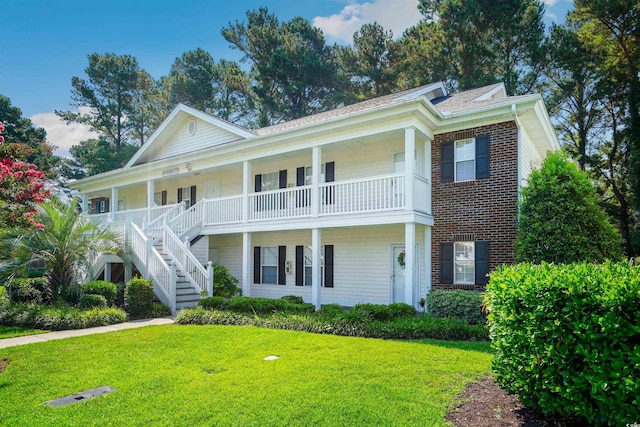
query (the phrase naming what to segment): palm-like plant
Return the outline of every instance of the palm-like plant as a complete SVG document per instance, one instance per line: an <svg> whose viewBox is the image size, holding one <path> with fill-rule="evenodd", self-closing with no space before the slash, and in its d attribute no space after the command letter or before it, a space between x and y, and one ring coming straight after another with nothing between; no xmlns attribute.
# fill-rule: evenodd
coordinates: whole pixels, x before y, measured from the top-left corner
<svg viewBox="0 0 640 427"><path fill-rule="evenodd" d="M58 199L53 198L48 202L40 205L38 211L41 223L45 225L43 230L31 230L20 236L14 242L14 270L24 269L35 261L44 261L45 271L45 276L51 295L51 302L55 300L62 290L73 294L83 274L90 271L91 265L101 253L122 254L122 244L116 234L112 232L105 226L91 221L87 218L82 216L77 208L77 203L75 199L67 206Z"/></svg>

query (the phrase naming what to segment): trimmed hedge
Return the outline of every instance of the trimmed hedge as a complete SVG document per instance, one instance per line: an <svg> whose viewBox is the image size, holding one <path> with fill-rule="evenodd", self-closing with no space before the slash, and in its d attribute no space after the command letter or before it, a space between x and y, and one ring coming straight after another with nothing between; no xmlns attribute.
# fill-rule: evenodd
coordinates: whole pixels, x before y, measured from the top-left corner
<svg viewBox="0 0 640 427"><path fill-rule="evenodd" d="M226 310L238 313L257 314L269 314L277 312L300 313L312 313L316 310L312 304L304 303L293 303L285 299L274 299L236 296L228 299L220 297L210 297L201 299L199 305L206 308Z"/></svg>
<svg viewBox="0 0 640 427"><path fill-rule="evenodd" d="M113 283L107 281L99 280L95 280L79 286L81 295L100 295L104 297L107 305L111 306L115 303L117 295L117 286Z"/></svg>
<svg viewBox="0 0 640 427"><path fill-rule="evenodd" d="M107 302L106 298L102 295L85 294L81 296L79 302L79 309L100 308L107 308Z"/></svg>
<svg viewBox="0 0 640 427"><path fill-rule="evenodd" d="M496 351L493 366L499 384L507 391L518 395L522 403L547 414L583 419L583 424L619 426L640 421L640 268L627 263L606 263L601 265L578 264L560 265L541 264L536 266L528 264L500 268L492 273L485 297L493 346Z"/></svg>
<svg viewBox="0 0 640 427"><path fill-rule="evenodd" d="M476 291L462 290L450 290L448 291L432 291L427 296L427 310L428 314L434 317L449 318L455 318L471 324L486 324L486 314L482 311L483 297L481 293Z"/></svg>
<svg viewBox="0 0 640 427"><path fill-rule="evenodd" d="M356 311L344 312L336 318L332 318L326 315L316 314L277 313L267 316L258 316L249 314L215 310L208 310L202 307L181 310L175 319L177 324L187 324L248 325L277 329L283 329L326 334L391 339L429 339L452 340L488 340L488 330L486 326L480 325L469 325L462 321L455 319L436 319L428 316L418 317L406 317L386 322L370 321ZM334 313L335 305L330 311Z"/></svg>
<svg viewBox="0 0 640 427"><path fill-rule="evenodd" d="M18 303L16 304L6 304L0 306L0 324L11 326L16 326L28 328L48 330L57 330L80 329L99 326L103 326L120 323L127 321L127 314L121 310L113 308L96 308L88 310L81 310L69 307L55 306L45 306L34 304Z"/></svg>
<svg viewBox="0 0 640 427"><path fill-rule="evenodd" d="M152 309L154 299L153 282L140 277L136 277L129 280L126 285L124 294L125 304L129 313L133 316L141 316L149 313Z"/></svg>

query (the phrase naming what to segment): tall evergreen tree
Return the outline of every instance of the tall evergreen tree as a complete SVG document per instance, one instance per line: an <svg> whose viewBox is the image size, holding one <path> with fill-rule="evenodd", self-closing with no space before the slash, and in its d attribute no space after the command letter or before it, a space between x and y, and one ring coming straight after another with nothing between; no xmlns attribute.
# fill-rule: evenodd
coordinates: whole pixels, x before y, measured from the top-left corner
<svg viewBox="0 0 640 427"><path fill-rule="evenodd" d="M336 107L342 101L341 83L337 68L336 49L326 45L322 31L312 26L305 18L297 17L287 22L281 22L264 7L257 10L247 12L247 22L237 21L222 29L222 34L234 49L240 50L243 54L243 61L250 61L252 68L252 77L255 81L253 90L255 94L259 112L258 125L263 126L306 116Z"/></svg>
<svg viewBox="0 0 640 427"><path fill-rule="evenodd" d="M607 259L618 260L622 258L621 243L620 236L609 222L604 211L598 204L598 198L587 174L581 171L561 152L549 154L539 169L533 171L527 181L527 186L523 187L516 245L516 261L538 263L542 262L567 263L584 261L591 262L601 262Z"/></svg>

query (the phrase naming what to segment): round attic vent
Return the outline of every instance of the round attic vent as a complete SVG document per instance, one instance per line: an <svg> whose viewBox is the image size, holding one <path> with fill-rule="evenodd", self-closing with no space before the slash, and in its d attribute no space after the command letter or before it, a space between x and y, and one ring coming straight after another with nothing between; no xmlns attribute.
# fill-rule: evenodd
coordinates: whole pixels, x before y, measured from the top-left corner
<svg viewBox="0 0 640 427"><path fill-rule="evenodd" d="M191 120L189 123L188 128L189 135L193 136L194 135L195 135L197 128L197 124L195 120Z"/></svg>

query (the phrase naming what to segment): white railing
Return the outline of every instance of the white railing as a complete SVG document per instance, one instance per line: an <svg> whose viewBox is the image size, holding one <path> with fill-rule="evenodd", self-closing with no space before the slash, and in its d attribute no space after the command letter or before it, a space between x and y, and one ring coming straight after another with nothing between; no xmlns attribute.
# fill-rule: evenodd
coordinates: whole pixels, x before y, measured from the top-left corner
<svg viewBox="0 0 640 427"><path fill-rule="evenodd" d="M249 220L258 220L288 218L311 216L311 186L300 186L291 188L261 192L249 194L249 201L250 211Z"/></svg>
<svg viewBox="0 0 640 427"><path fill-rule="evenodd" d="M92 222L96 223L97 224L105 224L111 222L110 219L110 213L105 213L101 214L86 214L86 218Z"/></svg>
<svg viewBox="0 0 640 427"><path fill-rule="evenodd" d="M135 209L123 211L115 212L114 215L114 222L124 222L130 220L137 225L141 226L148 216L149 212L147 208L142 208L140 209Z"/></svg>
<svg viewBox="0 0 640 427"><path fill-rule="evenodd" d="M330 183L321 183L320 188L321 201L320 214L324 215L354 213L400 209L405 207L405 174L394 174L374 178L360 179Z"/></svg>
<svg viewBox="0 0 640 427"><path fill-rule="evenodd" d="M196 288L200 292L205 291L209 296L213 295L213 275L211 265L206 270L202 265L187 247L169 227L166 224L163 229L163 247L173 259L179 268Z"/></svg>
<svg viewBox="0 0 640 427"><path fill-rule="evenodd" d="M172 231L174 231L178 236L182 236L191 230L202 225L204 214L203 208L204 202L200 201L173 218L167 218L166 223Z"/></svg>
<svg viewBox="0 0 640 427"><path fill-rule="evenodd" d="M414 181L414 209L427 213L430 213L429 182L427 178L420 176L416 175Z"/></svg>
<svg viewBox="0 0 640 427"><path fill-rule="evenodd" d="M136 224L130 224L130 236L129 240L132 253L138 260L141 267L144 271L145 277L150 278L154 281L154 285L163 295L166 299L171 310L175 315L176 305L176 271L175 266L168 265L157 250L152 246L152 242Z"/></svg>
<svg viewBox="0 0 640 427"><path fill-rule="evenodd" d="M204 213L203 225L212 225L237 223L242 221L242 196L231 196L222 198L203 200L203 215Z"/></svg>

